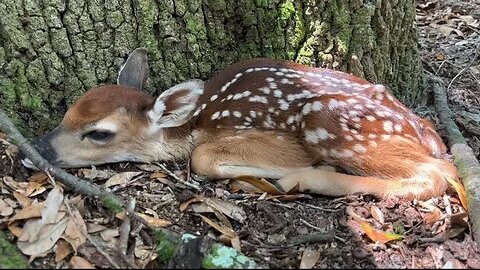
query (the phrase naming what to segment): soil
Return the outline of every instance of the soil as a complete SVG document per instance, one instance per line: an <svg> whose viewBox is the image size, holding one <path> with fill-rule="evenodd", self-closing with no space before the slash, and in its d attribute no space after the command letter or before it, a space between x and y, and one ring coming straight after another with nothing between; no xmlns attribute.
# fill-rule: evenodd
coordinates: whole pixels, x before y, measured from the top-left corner
<svg viewBox="0 0 480 270"><path fill-rule="evenodd" d="M245 220L241 222L233 219L229 219L234 230L239 237L241 250L247 256L255 260L259 268L299 268L305 250L314 250L319 257L312 268L480 268L480 247L473 239L469 225L457 219L465 212L455 192L425 202L396 199L379 200L369 196L352 196L336 198L313 195L306 195L291 201L281 201L282 197L275 198L241 191L234 192L228 180L216 182L199 182L205 196L233 203L243 209ZM454 110L463 133L478 157L480 150L480 142L475 132L480 126L464 119L470 115L480 115L480 75L480 28L472 22L468 16L480 21L480 4L473 1L419 1L417 21L420 33L419 47L426 72L440 76L448 86L449 102ZM137 201L137 212L153 212L173 224L167 228L173 232L207 236L218 240L220 233L202 220L198 209L189 208L185 211L180 211L181 203L198 195L198 192L177 184L175 179L168 175L155 181L150 178L151 173L134 164L124 163L96 167L96 172L115 172L137 171L142 172L126 185L113 186L114 193L125 200L134 197ZM20 165L15 148L0 139L0 179L10 176L17 181L26 181L33 173ZM103 225L109 228L118 229L123 221L114 217L95 200L84 198L84 221ZM85 258L100 269L113 266L87 241L78 251L77 255ZM151 231L134 222L129 243L131 248L139 244L152 246ZM403 235L402 239L383 243L366 235L365 230L357 220L365 220L381 234L392 232ZM70 256L56 263L53 252L45 256L33 259L30 265L34 268L67 268ZM417 113L435 120L435 112L427 95L424 104L414 109ZM189 173L187 164L176 163L165 166L179 177L185 177ZM0 199L16 200L7 186L0 181ZM1 229L7 232L7 217L0 217ZM441 214L433 216L426 205L438 208ZM99 185L105 184L107 178L96 177L92 181ZM83 175L92 170L69 170L72 174ZM40 201L45 200L46 192L35 197ZM211 213L201 213L213 219L215 215ZM72 198L76 195L70 191L64 191ZM15 244L15 238L9 233L11 242ZM158 266L151 263L146 268ZM317 236L327 236L326 240Z"/></svg>

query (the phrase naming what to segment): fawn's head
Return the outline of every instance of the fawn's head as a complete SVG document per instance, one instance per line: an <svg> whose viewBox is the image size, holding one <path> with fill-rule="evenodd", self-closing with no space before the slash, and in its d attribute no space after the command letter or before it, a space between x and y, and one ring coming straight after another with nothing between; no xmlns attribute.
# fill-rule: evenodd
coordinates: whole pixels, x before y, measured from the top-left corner
<svg viewBox="0 0 480 270"><path fill-rule="evenodd" d="M165 91L156 99L149 96L141 91L148 77L148 60L145 48L137 48L130 55L118 73L117 84L113 84L96 87L88 91L75 102L66 113L60 125L50 132L41 137L34 140L34 147L52 164L62 167L78 167L123 161L134 161L147 162L156 159L166 159L175 157L165 140L168 128L179 127L188 122L192 116L199 96L203 93L204 82L200 80L192 80L177 85ZM33 167L29 159L22 161L27 167Z"/></svg>

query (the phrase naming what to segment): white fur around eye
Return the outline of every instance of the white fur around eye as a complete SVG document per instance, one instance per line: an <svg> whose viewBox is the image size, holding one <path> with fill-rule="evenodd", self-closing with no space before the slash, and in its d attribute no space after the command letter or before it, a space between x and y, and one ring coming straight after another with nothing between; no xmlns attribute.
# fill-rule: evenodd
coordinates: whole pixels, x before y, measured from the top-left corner
<svg viewBox="0 0 480 270"><path fill-rule="evenodd" d="M96 124L94 129L97 130L101 130L108 131L112 133L116 133L118 131L118 127L115 123L109 122L100 122Z"/></svg>

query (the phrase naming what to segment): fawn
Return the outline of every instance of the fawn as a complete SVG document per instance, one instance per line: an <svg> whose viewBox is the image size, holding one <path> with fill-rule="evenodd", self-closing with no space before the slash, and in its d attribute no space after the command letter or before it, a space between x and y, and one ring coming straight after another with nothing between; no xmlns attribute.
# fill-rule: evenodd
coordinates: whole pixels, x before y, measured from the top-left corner
<svg viewBox="0 0 480 270"><path fill-rule="evenodd" d="M299 191L335 196L354 194L369 194L382 198L393 196L424 199L444 193L447 188L447 178L458 180L457 168L446 158L446 147L430 122L417 116L394 97L385 87L339 71L309 67L285 60L259 59L246 60L232 65L207 81L192 80L176 85L165 91L156 99L140 91L148 78L148 60L146 48L137 48L130 55L118 74L117 84L100 86L88 91L68 109L60 126L33 142L40 153L53 164L62 167L78 167L123 161L146 162L185 159L190 158L193 172L213 179L230 178L246 175L277 179L276 185L285 191L297 186ZM22 163L31 167L31 162L26 158Z"/></svg>

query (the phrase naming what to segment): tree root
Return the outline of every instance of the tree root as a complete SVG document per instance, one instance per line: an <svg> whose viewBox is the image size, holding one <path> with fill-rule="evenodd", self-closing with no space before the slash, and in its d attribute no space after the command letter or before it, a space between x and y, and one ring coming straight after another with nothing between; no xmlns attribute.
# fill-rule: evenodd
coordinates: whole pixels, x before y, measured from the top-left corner
<svg viewBox="0 0 480 270"><path fill-rule="evenodd" d="M467 143L454 120L454 115L448 105L448 101L446 92L446 88L442 81L437 77L433 76L429 76L434 94L434 102L438 117L441 123L444 127L448 138L448 145L454 158L454 162L457 167L466 192L468 209L472 228L473 238L480 243L480 164L475 155L471 147Z"/></svg>

